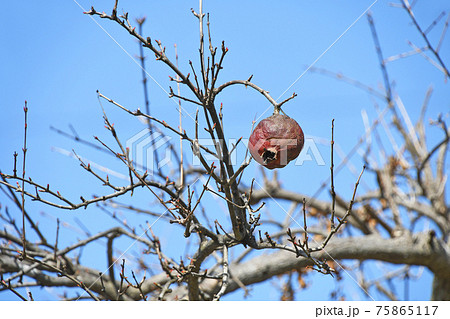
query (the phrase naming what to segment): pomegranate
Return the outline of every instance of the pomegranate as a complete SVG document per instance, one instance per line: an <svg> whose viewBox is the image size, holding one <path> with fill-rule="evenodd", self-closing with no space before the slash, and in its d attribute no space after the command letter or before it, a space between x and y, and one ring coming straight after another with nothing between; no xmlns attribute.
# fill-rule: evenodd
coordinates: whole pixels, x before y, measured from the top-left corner
<svg viewBox="0 0 450 319"><path fill-rule="evenodd" d="M276 113L271 116L259 122L253 131L249 139L248 148L253 158L260 164L269 169L280 168L284 167L291 161L298 157L304 145L304 135L302 129L296 121L288 116Z"/></svg>

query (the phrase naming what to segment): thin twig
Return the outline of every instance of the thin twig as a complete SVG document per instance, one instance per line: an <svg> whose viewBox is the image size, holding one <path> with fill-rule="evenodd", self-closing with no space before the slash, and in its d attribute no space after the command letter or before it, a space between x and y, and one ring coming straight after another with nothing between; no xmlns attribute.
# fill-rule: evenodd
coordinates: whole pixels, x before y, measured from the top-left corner
<svg viewBox="0 0 450 319"><path fill-rule="evenodd" d="M167 57L164 51L157 48L153 45L151 40L149 37L145 38L136 32L135 28L131 27L128 21L122 20L118 16L114 14L110 16L103 12L97 12L92 6L90 11L83 13L90 15L97 15L101 18L108 19L116 22L128 31L131 35L139 40L143 45L151 50L155 55L156 59L163 62L177 74L178 74L183 81L190 89L198 99L202 98L201 97L198 91L190 81Z"/></svg>
<svg viewBox="0 0 450 319"><path fill-rule="evenodd" d="M318 251L324 249L327 244L334 234L338 232L341 226L346 223L346 219L349 217L352 212L352 210L354 202L357 189L361 178L364 171L366 167L364 165L363 168L358 178L354 188L353 195L346 213L343 217L343 218L339 220L339 223L334 230L333 228L328 235L319 247L310 250L313 251Z"/></svg>
<svg viewBox="0 0 450 319"><path fill-rule="evenodd" d="M26 163L27 143L27 126L28 128L27 117L28 109L27 105L27 101L25 101L24 112L24 137L23 156L22 177L22 190L21 194L22 198L22 232L23 256L21 257L25 258L26 256L26 238L25 217L25 167Z"/></svg>
<svg viewBox="0 0 450 319"><path fill-rule="evenodd" d="M123 293L125 293L125 292L127 288L126 287L124 291L122 291L124 279L125 277L125 259L122 259L121 269L120 276L120 283L119 287L117 291L117 299L115 300L119 300Z"/></svg>
<svg viewBox="0 0 450 319"><path fill-rule="evenodd" d="M180 135L180 177L179 181L180 187L183 187L184 181L184 177L183 156L183 147L182 138ZM183 133L181 103L181 99L178 100L179 110L179 131L181 135ZM181 96L180 89L180 79L178 73L177 76L177 88L178 96ZM175 44L174 46L175 50L176 60L176 65L178 69L178 63L178 58L177 45Z"/></svg>
<svg viewBox="0 0 450 319"><path fill-rule="evenodd" d="M43 245L48 245L46 239L40 230L37 224L32 220L30 216L27 212L28 211L24 210L25 216L27 219L28 223L30 223L32 229L34 229L40 240ZM10 197L22 212L22 206L20 201L16 195L13 191L13 189L9 187L7 187ZM4 175L0 170L0 176L5 184L6 182L6 175ZM8 197L8 194L2 188L2 192L3 190ZM14 177L18 177L15 173Z"/></svg>
<svg viewBox="0 0 450 319"><path fill-rule="evenodd" d="M336 194L334 186L334 151L333 153L334 147L334 118L332 121L332 126L331 147L331 164L330 168L331 188L332 203L331 216L331 229L335 229L335 226L334 220L335 214Z"/></svg>
<svg viewBox="0 0 450 319"><path fill-rule="evenodd" d="M446 21L442 30L440 38L438 43L436 47L436 52L439 52L440 49L442 44L447 30L449 25L450 17L450 12L447 17Z"/></svg>
<svg viewBox="0 0 450 319"><path fill-rule="evenodd" d="M433 47L428 38L417 22L410 6L408 0L402 0L402 3L404 8L408 13L413 23L418 31L422 36L427 45L428 49L433 53L441 66L446 77L449 77L450 75L449 71L445 65L439 54Z"/></svg>
<svg viewBox="0 0 450 319"><path fill-rule="evenodd" d="M426 34L432 30L437 24L441 19L441 18L445 16L445 11L442 11L436 19L424 30L424 34Z"/></svg>
<svg viewBox="0 0 450 319"><path fill-rule="evenodd" d="M50 264L32 257L26 255L26 259L34 262L41 265L49 268L59 273L73 282L79 287L83 289L86 293L88 293L91 298L97 301L100 301L98 297L94 295L91 291L84 283L80 281L75 277L56 267Z"/></svg>
<svg viewBox="0 0 450 319"><path fill-rule="evenodd" d="M0 282L4 288L10 290L12 292L23 301L27 301L28 300L24 297L13 288L11 286L10 281L8 281L8 284L1 278Z"/></svg>
<svg viewBox="0 0 450 319"><path fill-rule="evenodd" d="M410 41L408 41L408 45L409 45L416 51L426 60L432 65L445 74L445 70L442 66L427 55L423 50L419 48L414 44ZM427 49L429 49L428 47Z"/></svg>
<svg viewBox="0 0 450 319"><path fill-rule="evenodd" d="M386 95L365 84L357 80L351 78L339 72L335 72L322 68L316 67L312 67L311 69L310 67L310 72L316 73L331 77L349 84L355 87L367 92L372 95L376 97L384 100ZM389 59L385 59L386 62Z"/></svg>
<svg viewBox="0 0 450 319"><path fill-rule="evenodd" d="M386 67L385 60L383 59L383 55L381 49L380 43L378 37L375 27L373 18L370 12L367 15L368 20L372 35L375 46L375 48L378 58L383 77L386 93L386 97L388 104L389 107L393 109L392 98L392 91L388 74Z"/></svg>
<svg viewBox="0 0 450 319"><path fill-rule="evenodd" d="M279 107L280 104L275 101L270 95L268 91L264 90L255 84L249 81L245 80L232 80L221 85L214 90L214 94L216 95L222 91L224 89L229 86L236 85L243 85L247 87L248 86L254 89L259 92L266 97L266 98L275 108ZM293 98L295 96L291 96L288 100ZM286 102L285 100L283 103Z"/></svg>
<svg viewBox="0 0 450 319"><path fill-rule="evenodd" d="M57 224L56 233L56 237L54 249L54 257L55 261L57 260L57 256L56 254L58 250L59 231L60 229L60 221L58 217L57 220Z"/></svg>
<svg viewBox="0 0 450 319"><path fill-rule="evenodd" d="M138 57L141 63L142 76L142 80L144 92L144 100L145 104L146 114L150 115L151 114L150 109L150 105L148 97L148 89L146 71L145 62L145 58L143 50L143 47L141 43L139 43L139 57ZM137 19L135 20L138 24L139 28L138 27L138 31L142 36L142 28L144 23L146 19L144 16L143 18ZM149 124L151 120L149 118Z"/></svg>
<svg viewBox="0 0 450 319"><path fill-rule="evenodd" d="M145 300L146 301L147 299L147 295L146 297L142 290L142 283L143 283L145 279L145 275L143 278L141 282L138 282L136 277L133 271L132 270L132 274L134 281L135 279L136 285L136 286L138 289L140 293L141 298Z"/></svg>
<svg viewBox="0 0 450 319"><path fill-rule="evenodd" d="M193 141L192 139L187 136L186 131L183 131L183 133L181 133L176 129L169 125L164 121L160 120L149 115L142 113L139 108L135 111L132 111L123 106L109 98L105 96L101 93L97 92L99 96L100 97L117 106L128 113L133 115L136 116L143 116L162 125L178 135L184 139L185 139L192 143ZM217 157L217 154L210 150L206 147L200 144L199 147L206 151L208 153L216 157Z"/></svg>
<svg viewBox="0 0 450 319"><path fill-rule="evenodd" d="M222 295L225 293L229 283L229 275L228 252L228 248L226 244L224 244L223 247L223 258L222 267L223 265L222 283L221 287L218 293L214 296L213 301L219 301Z"/></svg>

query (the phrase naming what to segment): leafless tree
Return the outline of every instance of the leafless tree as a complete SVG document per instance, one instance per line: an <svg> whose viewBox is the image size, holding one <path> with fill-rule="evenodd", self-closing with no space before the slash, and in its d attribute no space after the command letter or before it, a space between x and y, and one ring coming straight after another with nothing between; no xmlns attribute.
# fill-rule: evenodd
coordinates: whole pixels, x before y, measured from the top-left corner
<svg viewBox="0 0 450 319"><path fill-rule="evenodd" d="M93 7L86 14L117 23L173 72L171 79L177 85L177 89L170 88L170 98L196 105L195 128L192 132L184 131L181 119L178 129L149 114L147 93L145 110L132 110L100 92L97 97L130 115L145 121L150 131L178 137L182 145L190 144L192 153L202 165L199 169L187 161L175 145L171 146L177 160L176 171L168 173L161 168L151 171L143 169L133 159L120 137L120 123L114 126L103 109L105 126L115 140L115 146L97 138L92 142L58 130L78 142L101 148L124 165L128 173L128 182L119 186L100 170L93 167L73 151L82 168L111 192L88 199L81 194L79 201L73 201L47 184L34 181L26 172L27 136L27 104L24 108L25 122L24 140L21 156L16 152L13 157L14 168L11 173L1 172L0 189L17 208L13 214L4 204L0 217L5 226L0 231L0 269L3 294L14 293L22 300L33 299L32 295L24 296L21 288L44 287L65 287L68 291L61 299L126 300L218 300L224 295L239 289L246 291L248 286L285 274L286 282L280 289L283 301L293 299L293 290L305 288L305 275L313 273L322 276L333 276L339 281L345 272L357 273L362 291L367 294L374 288L393 300L401 298L389 283L395 278L402 278L406 281L414 277L411 266L424 266L434 274L432 300L450 300L449 206L444 194L447 180L446 167L450 132L442 114L429 124L442 130L442 139L432 146L427 143L425 114L432 91L431 87L423 103L421 116L417 123L412 123L400 97L392 86L386 66L389 62L415 54L421 54L448 79L449 71L439 52L449 21L448 15L438 45L433 45L415 18L412 7L407 0L401 0L397 5L404 9L426 44L423 49L412 45L412 51L388 58L383 56L372 15L367 14L384 82L383 89L377 90L337 72L311 67L311 71L334 77L366 91L384 106L357 145L345 156L350 157L361 147L366 147L363 157L366 164L356 173L353 192L342 196L334 185L334 173L347 163L334 166L334 122L331 126L331 152L330 180L322 187L330 190L330 201L324 201L313 195L283 188L275 172L271 177L263 171L262 180L244 180L243 173L250 163L249 155L238 168L229 159L237 144L230 148L227 142L227 131L222 122L222 107L215 102L218 95L231 86L242 85L258 91L279 111L284 104L295 97L296 93L279 103L265 90L249 80L233 80L220 84L219 78L228 50L223 41L218 49L213 44L208 16L203 12L201 0L198 11L191 10L200 25L199 70L190 62L190 73L181 72L177 62L169 59L161 42L141 35L144 19L137 19L138 32L130 20L128 13L118 14L116 0L111 14L97 11ZM93 234L88 234L74 244L62 247L59 242L60 220L56 221L56 239L41 231L37 220L27 211L26 198L64 210L85 209L96 205L121 225ZM168 223L186 238L183 244L189 245L188 256L180 259L172 256L156 235L159 223ZM107 260L107 271L81 264L80 258L83 249L100 242L104 248L98 255ZM404 266L379 278L370 278L365 271L365 264L371 260ZM265 203L280 201L292 203L286 219L280 221L266 216L263 207ZM220 203L225 204L228 216L224 221L215 219L203 203L206 193L212 193ZM144 208L120 202L122 198L135 192L148 192L156 201L155 206ZM117 216L115 209L148 215L155 222L144 225L133 225ZM117 248L117 241L124 238L142 248L140 257L131 256ZM362 193L357 189L360 181L371 174L377 179L376 189ZM380 129L392 138L394 152L390 153L376 137ZM216 148L202 145L198 131L204 127ZM380 150L385 150L383 159L377 161L373 155L375 142ZM180 86L187 88L190 94L180 94ZM242 254L232 254L232 249L242 249ZM141 50L142 67L145 72L144 56ZM263 228L272 225L270 233ZM347 260L354 261L351 265L343 263ZM148 270L152 276L141 275ZM295 277L299 284L293 289ZM429 28L439 24L436 20ZM206 155L215 157L213 162Z"/></svg>

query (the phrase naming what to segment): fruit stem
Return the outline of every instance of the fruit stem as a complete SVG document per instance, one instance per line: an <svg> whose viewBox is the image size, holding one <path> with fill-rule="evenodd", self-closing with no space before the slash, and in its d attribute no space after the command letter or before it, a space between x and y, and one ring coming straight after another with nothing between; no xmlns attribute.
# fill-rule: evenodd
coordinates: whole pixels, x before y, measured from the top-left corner
<svg viewBox="0 0 450 319"><path fill-rule="evenodd" d="M274 113L272 114L279 114L281 109L279 105L275 105L274 108Z"/></svg>

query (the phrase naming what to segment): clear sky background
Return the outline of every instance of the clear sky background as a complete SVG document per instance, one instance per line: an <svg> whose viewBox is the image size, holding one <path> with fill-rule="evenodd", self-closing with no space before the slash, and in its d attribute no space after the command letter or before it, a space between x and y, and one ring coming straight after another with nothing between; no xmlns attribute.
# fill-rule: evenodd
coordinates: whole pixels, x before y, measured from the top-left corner
<svg viewBox="0 0 450 319"><path fill-rule="evenodd" d="M141 70L134 59L138 51L138 43L114 22L82 14L93 5L97 11L111 12L114 1L71 0L59 1L29 1L2 1L3 14L0 23L0 167L3 172L12 172L14 151L21 152L23 141L23 104L28 100L29 116L27 175L40 183L49 184L75 201L82 195L86 197L106 192L79 165L77 161L55 149L74 150L80 155L124 174L126 170L109 156L68 139L50 130L51 126L70 132L70 124L82 138L93 140L94 135L108 142L112 141L103 124L101 108L97 99L96 90L131 109L144 109ZM223 39L229 50L218 83L236 79L247 80L253 73L253 82L281 100L295 92L299 95L283 107L286 113L297 120L308 138L312 138L319 152L299 166L290 165L278 173L285 188L312 196L329 175L329 144L331 120L335 119L336 162L340 163L341 155L349 152L365 132L362 114L366 113L370 123L378 117L375 103L384 108L383 101L347 84L309 71L291 87L303 72L372 4L374 0L274 1L234 1L204 1L204 12L210 12L212 43L219 47ZM169 58L175 57L173 44L177 45L180 69L186 73L190 72L188 61L192 60L198 70L198 23L189 8L198 9L198 1L123 1L119 1L119 12L128 11L133 25L138 17L146 16L144 35L161 41ZM439 113L448 114L450 103L450 88L442 73L418 54L387 64L396 92L401 98L414 123L417 119L427 90L431 84L435 89L425 118L435 119ZM354 78L382 92L382 79L367 19L364 15L315 65ZM216 100L224 105L224 125L228 138L249 137L253 119L270 116L272 109L262 95L250 89L236 87L225 91ZM425 45L403 9L388 6L391 1L379 0L371 9L384 55L388 57L411 50L408 40L420 48ZM95 207L79 211L61 211L28 201L28 208L36 218L47 216L42 227L54 237L56 217L66 223L62 235L67 235L67 244L83 237L83 228L93 233L115 224ZM167 97L168 85L176 87L168 78L175 75L148 52L149 85L151 114L177 127L178 123L177 103ZM331 290L345 283L347 299L364 299L352 278L345 278L343 283L336 283L331 277L311 276L308 280L310 288L296 294L299 300L327 300ZM143 124L117 108L101 102L124 142L145 128ZM363 162L357 153L351 159L350 164L336 175L336 188L341 196L349 198ZM442 11L450 11L450 3L445 0L419 0L414 10L420 24L426 28ZM425 300L430 298L431 276L426 270L416 269L423 276L411 286L410 299ZM275 288L284 278L270 281L254 288L249 300L277 300L280 296ZM183 103L183 125L187 131L192 130L196 106ZM170 236L180 236L180 229L164 224L155 230L166 245ZM106 262L106 255L99 260L95 249L87 249L83 257L87 263L101 268ZM260 167L253 161L245 175L247 183L253 177L261 179ZM448 35L441 48L442 59L450 65L450 40ZM56 299L54 289L33 292L35 299ZM428 34L433 43L437 43L445 18ZM147 194L137 194L133 200L144 206L155 203ZM265 211L283 220L285 213L272 203ZM441 137L436 128L426 127L430 145ZM367 173L361 186L364 191L374 186L374 177ZM19 220L20 212L0 193L0 204L9 206ZM2 292L0 300L16 300L10 292ZM245 151L244 147L237 149L238 166L244 157ZM233 293L224 299L242 300L242 293ZM131 222L139 224L140 216L128 216ZM185 152L190 162L189 145L185 144ZM383 296L374 294L375 299L383 301ZM327 200L327 190L319 195ZM325 165L319 165L319 157L323 158Z"/></svg>

